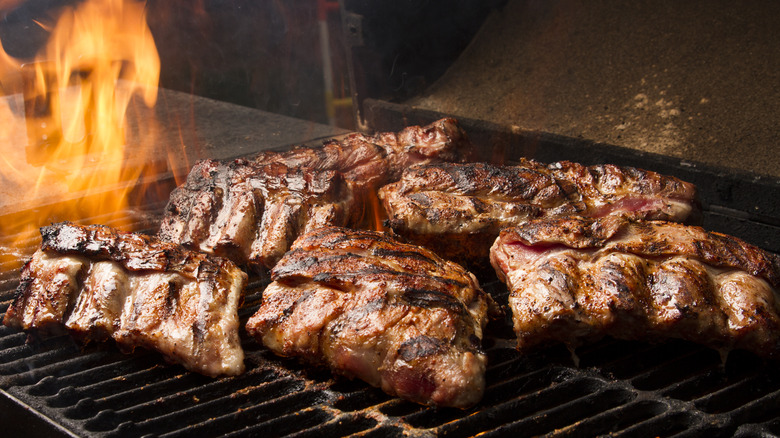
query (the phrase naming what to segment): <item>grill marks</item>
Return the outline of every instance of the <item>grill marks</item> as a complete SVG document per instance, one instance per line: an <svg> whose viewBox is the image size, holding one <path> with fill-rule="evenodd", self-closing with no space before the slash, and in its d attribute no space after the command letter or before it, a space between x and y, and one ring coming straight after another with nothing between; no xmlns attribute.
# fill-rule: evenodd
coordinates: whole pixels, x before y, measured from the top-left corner
<svg viewBox="0 0 780 438"><path fill-rule="evenodd" d="M415 359L422 358L442 353L446 351L447 346L443 344L441 340L427 336L420 336L404 341L401 345L398 353L400 358L405 361L408 362L414 361Z"/></svg>
<svg viewBox="0 0 780 438"><path fill-rule="evenodd" d="M447 183L443 175L436 177L443 179L441 188L446 189L452 188L455 192L470 196L493 196L498 199L510 200L521 199L532 201L537 204L555 205L566 201L567 194L563 187L549 174L530 167L495 166L484 163L476 163L467 165L454 165L428 166L432 171L443 170L452 184ZM429 178L421 168L413 178Z"/></svg>
<svg viewBox="0 0 780 438"><path fill-rule="evenodd" d="M79 283L77 279L84 266L84 262L77 258L60 258L50 259L41 254L36 253L32 260L25 265L22 271L20 284L16 291L14 301L6 312L3 323L7 326L15 326L21 328L35 328L43 334L56 335L63 333L62 318L71 306L72 298L79 288ZM26 326L20 326L23 320ZM36 269L40 264L43 269Z"/></svg>
<svg viewBox="0 0 780 438"><path fill-rule="evenodd" d="M707 232L700 228L666 222L635 222L627 219L607 218L597 219L569 218L539 220L503 231L491 250L491 260L499 276L512 289L509 300L520 347L529 348L547 341L563 342L571 346L606 335L625 339L654 340L672 337L696 342L718 349L746 349L759 355L774 358L780 356L780 298L778 294L780 258L730 236Z"/></svg>
<svg viewBox="0 0 780 438"><path fill-rule="evenodd" d="M341 225L356 221L361 212L355 204L354 187L345 180L342 173L332 170L292 168L282 163L261 164L257 161L237 160L227 163L209 160L198 162L191 172L186 183L173 191L161 225L160 235L162 239L228 258L242 264L271 267L289 247L294 238L303 231L325 225Z"/></svg>
<svg viewBox="0 0 780 438"><path fill-rule="evenodd" d="M119 327L118 321L122 312L124 302L129 288L128 277L116 263L104 261L92 264L88 275L77 283L83 285L80 293L76 292L76 303L73 309L63 314L64 325L78 337L87 340L91 339L101 341L108 339Z"/></svg>
<svg viewBox="0 0 780 438"><path fill-rule="evenodd" d="M122 350L131 351L137 347L150 348L163 354L167 360L184 365L187 369L211 376L240 374L244 368L238 332L237 308L247 276L229 261L188 251L180 247L145 236L121 232L102 226L77 226L66 222L43 228L43 246L23 268L22 279L15 298L4 318L5 325L50 335L66 332L83 341L114 339Z"/></svg>
<svg viewBox="0 0 780 438"><path fill-rule="evenodd" d="M207 160L199 162L193 167L185 183L173 191L162 222L159 234L162 239L205 252L222 256L257 269L270 268L278 261L298 235L321 226L358 226L370 206L369 199L378 187L390 180L397 179L403 169L417 164L445 160L462 161L470 151L468 139L453 119L444 119L424 127L410 127L398 133L384 133L371 136L354 133L339 141L331 140L316 148L299 147L286 152L264 152L249 160L243 159L226 162Z"/></svg>
<svg viewBox="0 0 780 438"><path fill-rule="evenodd" d="M402 299L406 302L414 306L427 309L439 307L455 312L460 313L465 310L462 303L452 296L448 294L435 290L413 289L403 291Z"/></svg>
<svg viewBox="0 0 780 438"><path fill-rule="evenodd" d="M484 388L485 357L478 345L487 316L488 299L472 275L458 266L443 260L425 249L396 242L384 234L330 227L319 229L300 237L272 272L273 283L265 290L260 310L247 322L247 331L277 354L299 357L308 362L327 365L336 373L359 378L392 394L421 403L448 406L466 407L478 402Z"/></svg>
<svg viewBox="0 0 780 438"><path fill-rule="evenodd" d="M389 218L385 224L416 243L435 249L439 255L477 267L487 259L489 247L502 228L518 225L537 218L576 215L599 217L616 214L645 219L686 220L696 208L694 186L678 179L639 169L611 165L587 166L565 161L548 165L525 159L519 166L498 166L482 163L438 163L406 169L400 181L381 187L379 194Z"/></svg>

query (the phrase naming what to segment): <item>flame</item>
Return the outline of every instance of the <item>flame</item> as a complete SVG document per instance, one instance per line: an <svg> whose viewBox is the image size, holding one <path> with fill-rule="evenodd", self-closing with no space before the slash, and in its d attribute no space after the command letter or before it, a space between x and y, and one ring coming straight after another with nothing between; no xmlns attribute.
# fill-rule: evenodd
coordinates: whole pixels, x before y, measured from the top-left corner
<svg viewBox="0 0 780 438"><path fill-rule="evenodd" d="M377 194L377 190L371 190L366 194L367 202L367 216L366 218L367 224L364 225L369 229L381 232L387 230L384 226L384 221L388 218L384 208L380 204L380 200Z"/></svg>
<svg viewBox="0 0 780 438"><path fill-rule="evenodd" d="M0 190L0 200L16 197L35 206L31 216L0 217L0 231L4 237L17 233L25 227L34 229L56 220L81 220L98 217L105 221L122 216L121 210L128 206L128 192L138 184L152 159L128 143L127 115L138 96L147 107L155 106L160 69L160 61L152 35L146 21L144 3L128 0L89 0L76 6L62 9L45 47L33 60L18 60L11 57L0 47L0 95L0 127L0 175L6 191ZM148 142L155 131L154 122L137 134Z"/></svg>

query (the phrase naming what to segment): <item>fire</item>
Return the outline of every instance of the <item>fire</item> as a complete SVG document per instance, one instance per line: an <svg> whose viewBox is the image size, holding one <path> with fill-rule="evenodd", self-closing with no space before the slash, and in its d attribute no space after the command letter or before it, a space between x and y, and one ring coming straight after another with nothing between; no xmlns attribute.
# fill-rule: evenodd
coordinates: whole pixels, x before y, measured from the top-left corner
<svg viewBox="0 0 780 438"><path fill-rule="evenodd" d="M113 214L127 207L128 191L137 185L152 158L143 156L127 142L128 128L126 115L139 98L148 108L156 103L160 66L159 56L145 16L145 4L129 0L90 0L62 10L47 43L34 60L18 60L11 57L0 47L0 95L0 126L0 173L4 186L0 191L0 206L30 204L18 210L27 211L34 206L32 216L0 216L0 231L4 237L57 220L81 220L100 216L102 220L110 221ZM133 134L149 142L155 128L151 122L148 127L139 127L143 132Z"/></svg>
<svg viewBox="0 0 780 438"><path fill-rule="evenodd" d="M368 228L377 231L385 231L384 222L387 217L384 208L380 205L380 201L375 189L368 194Z"/></svg>

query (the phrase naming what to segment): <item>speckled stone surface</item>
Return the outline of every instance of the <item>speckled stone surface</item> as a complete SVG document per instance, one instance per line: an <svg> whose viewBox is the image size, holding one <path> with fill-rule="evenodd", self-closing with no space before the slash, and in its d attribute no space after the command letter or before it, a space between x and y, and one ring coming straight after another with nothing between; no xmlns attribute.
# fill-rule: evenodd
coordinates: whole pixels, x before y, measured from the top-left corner
<svg viewBox="0 0 780 438"><path fill-rule="evenodd" d="M547 132L676 157L680 159L733 168L780 178L780 21L780 2L738 1L649 1L597 0L584 2L569 0L510 0L502 10L492 15L458 61L424 94L406 103L413 107L484 120L525 130Z"/></svg>

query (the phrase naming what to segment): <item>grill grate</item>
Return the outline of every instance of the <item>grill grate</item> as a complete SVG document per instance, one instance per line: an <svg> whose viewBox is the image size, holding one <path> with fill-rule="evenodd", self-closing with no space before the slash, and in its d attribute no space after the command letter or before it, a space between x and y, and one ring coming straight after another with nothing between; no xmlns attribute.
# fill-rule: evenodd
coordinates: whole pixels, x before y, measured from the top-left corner
<svg viewBox="0 0 780 438"><path fill-rule="evenodd" d="M522 356L514 350L509 320L491 322L485 344L490 359L484 401L469 411L425 407L393 398L361 382L332 377L328 371L307 368L293 360L276 357L242 332L248 370L241 376L211 379L165 363L157 353L139 350L127 356L110 344L80 346L67 336L25 343L28 335L0 326L0 386L2 403L20 406L78 436L110 437L151 436L294 436L434 436L464 437L479 434L494 436L511 434L565 436L610 434L624 435L685 436L707 433L716 436L780 434L780 378L772 366L747 353L733 352L724 364L717 352L682 341L672 341L657 345L608 339L579 348L575 353L580 365L574 367L571 353L561 346ZM6 312L18 282L17 270L8 271L13 262L5 261L0 276L0 312ZM128 211L136 231L154 231L163 207L159 204L146 211ZM257 309L265 280L256 277L250 284L240 316L243 322ZM503 285L494 281L483 286L501 299L507 295ZM36 236L23 239L29 253L40 243Z"/></svg>

